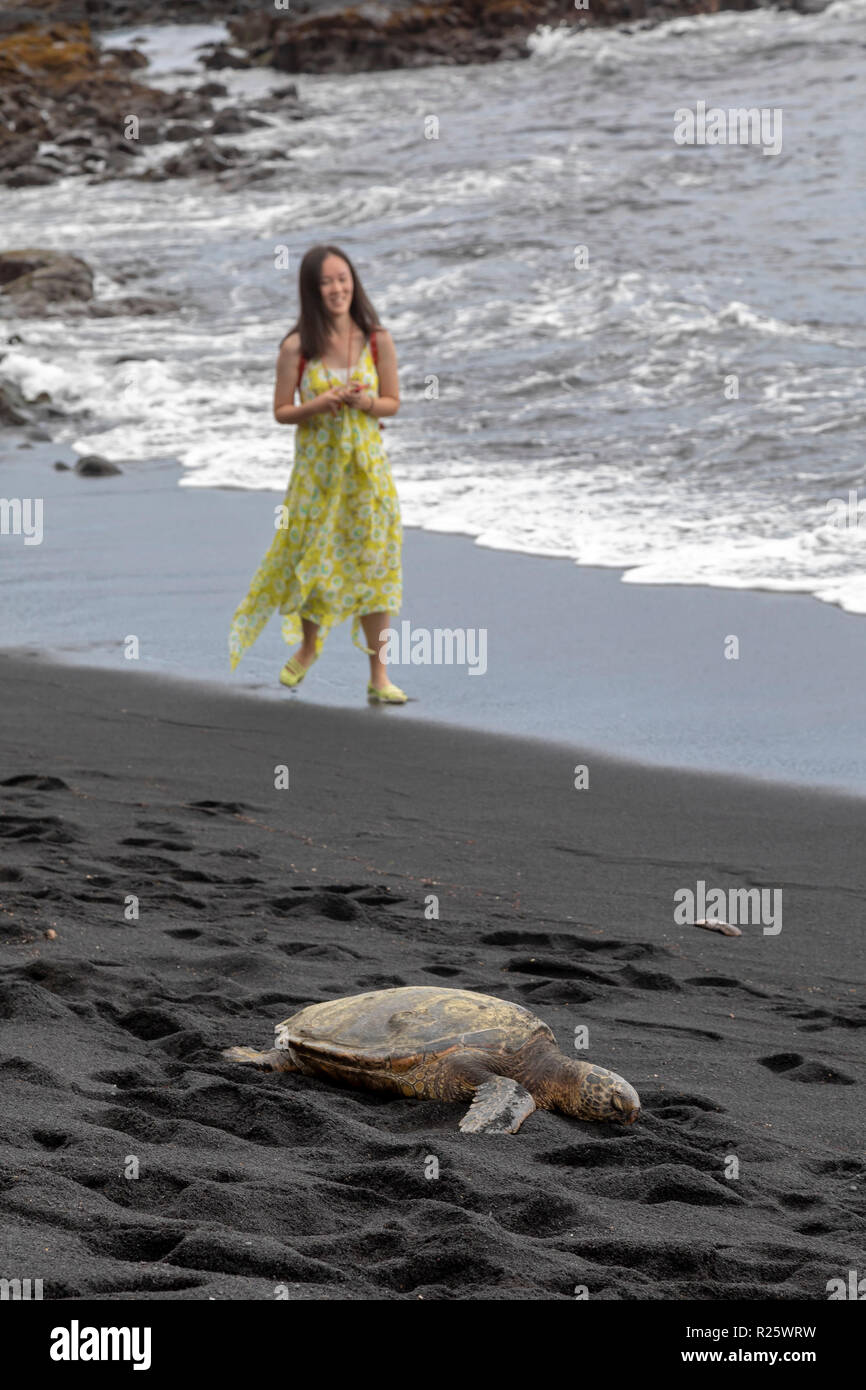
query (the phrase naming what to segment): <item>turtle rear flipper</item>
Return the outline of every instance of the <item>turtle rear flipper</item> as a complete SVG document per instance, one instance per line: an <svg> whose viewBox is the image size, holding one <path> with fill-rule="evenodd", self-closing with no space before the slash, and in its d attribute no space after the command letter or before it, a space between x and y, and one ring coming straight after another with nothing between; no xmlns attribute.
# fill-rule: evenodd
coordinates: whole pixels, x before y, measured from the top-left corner
<svg viewBox="0 0 866 1390"><path fill-rule="evenodd" d="M495 1075L477 1087L472 1104L460 1122L459 1129L465 1133L517 1133L522 1123L537 1108L534 1097L527 1089L511 1078Z"/></svg>
<svg viewBox="0 0 866 1390"><path fill-rule="evenodd" d="M258 1051L249 1047L239 1046L223 1050L221 1055L228 1060L248 1064L275 1071L294 1071L298 1069L289 1052L277 1048L266 1051Z"/></svg>

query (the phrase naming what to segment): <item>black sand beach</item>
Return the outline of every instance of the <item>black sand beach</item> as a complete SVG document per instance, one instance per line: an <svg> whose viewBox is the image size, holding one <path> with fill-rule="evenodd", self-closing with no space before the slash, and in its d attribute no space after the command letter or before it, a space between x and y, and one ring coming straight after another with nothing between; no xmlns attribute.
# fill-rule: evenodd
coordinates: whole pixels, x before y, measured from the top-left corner
<svg viewBox="0 0 866 1390"><path fill-rule="evenodd" d="M563 1321L577 1374L637 1376L695 1358L811 1361L827 1378L857 1320L826 1303L865 1299L866 781L862 462L863 336L850 249L860 235L856 2L732 0L593 0L592 12L529 0L258 3L36 0L0 13L0 173L9 217L0 257L0 706L0 1293L7 1352L46 1374L47 1337L92 1321L102 1360L116 1359L124 1334L147 1333L147 1369L233 1378L306 1373L320 1345L273 1303L492 1302L585 1303ZM404 408L386 439L404 512L402 655L388 670L412 698L403 708L366 707L367 664L342 626L294 695L275 680L286 653L276 618L230 674L228 625L270 540L294 439L272 419L272 353L296 314L292 286L305 248L335 240L351 251L375 302L362 329L394 327ZM553 1028L564 1055L610 1067L640 1092L641 1116L628 1128L536 1110L516 1135L461 1133L466 1103L410 1100L236 1065L226 1047L270 1048L275 1023L309 1004L402 985L467 990L526 1007ZM353 329L326 259L296 284L330 305L330 361L352 363ZM410 660L414 634L472 634L470 660ZM333 444L319 419L316 476L336 487ZM708 931L702 891L729 897L723 928ZM327 359L306 305L303 354ZM381 405L397 393L385 339ZM372 606L367 579L345 607ZM490 1378L490 1344L471 1367Z"/></svg>
<svg viewBox="0 0 866 1390"><path fill-rule="evenodd" d="M270 1299L281 1284L293 1299L573 1299L579 1285L598 1300L826 1300L827 1282L861 1265L866 1208L862 1149L864 800L792 787L589 758L590 789L572 788L581 749L400 720L401 711L330 710L297 700L278 703L135 673L80 669L2 656L2 775L2 1268L44 1281L45 1298ZM641 1092L643 1117L627 1131L536 1112L517 1136L472 1137L458 1133L459 1107L388 1099L294 1077L244 1072L219 1057L231 1043L268 1044L274 1023L305 1002L414 982L470 988L528 1005L550 1023L567 1053L576 1026L589 1026L588 1057L624 1074ZM782 889L785 922L776 936L748 924L737 939L673 922L673 893L698 882ZM139 898L139 920L123 919L128 894ZM289 789L273 789L277 766L289 767ZM424 916L429 894L438 897L439 919ZM438 1159L439 1178L424 1176L429 1156Z"/></svg>

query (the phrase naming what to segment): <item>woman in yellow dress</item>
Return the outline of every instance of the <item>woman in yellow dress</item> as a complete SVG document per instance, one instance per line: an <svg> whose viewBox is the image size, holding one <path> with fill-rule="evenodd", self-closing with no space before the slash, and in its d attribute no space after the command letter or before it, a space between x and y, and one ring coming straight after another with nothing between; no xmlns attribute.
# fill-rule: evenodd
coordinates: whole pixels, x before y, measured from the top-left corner
<svg viewBox="0 0 866 1390"><path fill-rule="evenodd" d="M330 627L352 616L352 642L370 656L369 699L382 703L404 704L408 696L389 681L384 657L390 616L399 610L402 596L401 523L398 498L381 438L379 418L397 414L400 405L396 353L390 333L382 328L349 257L336 246L319 245L306 252L299 271L300 315L279 346L273 413L280 424L296 424L295 459L276 535L232 621L229 643L232 670L277 608L282 616L282 634L287 643L301 642L280 673L282 684L296 688L318 656Z"/></svg>

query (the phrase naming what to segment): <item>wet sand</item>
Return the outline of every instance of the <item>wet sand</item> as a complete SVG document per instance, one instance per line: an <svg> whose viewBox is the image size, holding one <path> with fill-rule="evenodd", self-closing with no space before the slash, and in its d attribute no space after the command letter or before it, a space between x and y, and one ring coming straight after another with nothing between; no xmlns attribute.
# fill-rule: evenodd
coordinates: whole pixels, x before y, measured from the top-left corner
<svg viewBox="0 0 866 1390"><path fill-rule="evenodd" d="M538 737L658 765L701 768L866 792L866 742L862 737L863 690L866 685L866 620L800 595L623 583L618 570L581 568L565 560L482 549L468 538L405 529L404 607L395 626L485 633L486 672L470 676L468 665L396 665L393 678L415 697L403 715L488 731ZM285 696L275 677L287 654L275 617L232 675L226 646L229 623L273 534L274 509L282 495L177 487L182 470L171 460L125 465L122 476L92 479L53 470L53 460L76 457L60 446L0 450L3 495L43 499L43 543L27 546L21 537L0 537L0 581L5 596L0 649L41 650L65 661L125 670L124 638L133 633L141 643L137 670L198 680L280 701ZM347 624L333 632L300 697L306 702L349 710L363 706L367 661L351 644ZM739 640L739 659L725 659L730 637Z"/></svg>

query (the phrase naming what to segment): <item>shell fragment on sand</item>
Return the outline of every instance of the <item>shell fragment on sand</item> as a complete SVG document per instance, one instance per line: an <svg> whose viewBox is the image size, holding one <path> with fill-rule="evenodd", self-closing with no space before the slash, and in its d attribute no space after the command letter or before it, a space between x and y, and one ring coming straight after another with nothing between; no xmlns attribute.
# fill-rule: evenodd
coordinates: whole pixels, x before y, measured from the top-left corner
<svg viewBox="0 0 866 1390"><path fill-rule="evenodd" d="M694 922L694 926L717 932L723 935L732 937L741 936L742 932L739 927L724 921L710 921L703 919Z"/></svg>

